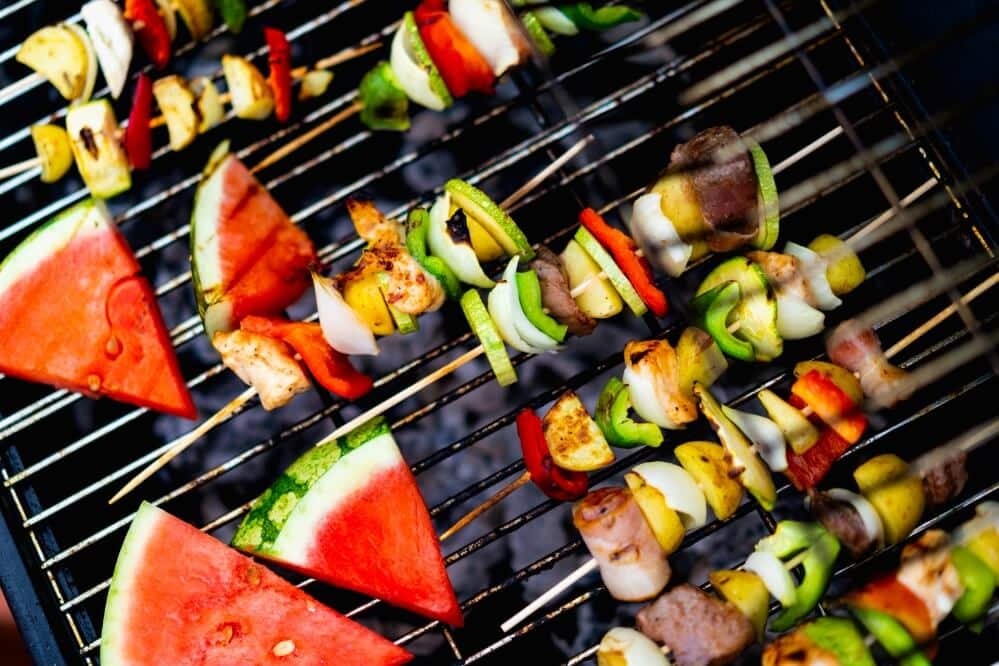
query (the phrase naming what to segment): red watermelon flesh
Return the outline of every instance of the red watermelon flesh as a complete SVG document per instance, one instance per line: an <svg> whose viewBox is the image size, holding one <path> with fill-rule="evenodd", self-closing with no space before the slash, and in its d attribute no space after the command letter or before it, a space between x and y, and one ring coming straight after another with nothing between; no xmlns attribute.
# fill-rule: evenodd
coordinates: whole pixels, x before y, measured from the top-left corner
<svg viewBox="0 0 999 666"><path fill-rule="evenodd" d="M128 246L101 203L89 199L59 215L22 242L0 266L0 372L93 395L100 395L192 419L197 415L152 292Z"/></svg>
<svg viewBox="0 0 999 666"><path fill-rule="evenodd" d="M464 621L444 565L437 536L415 480L384 421L378 420L340 440L317 446L297 461L257 500L232 540L235 546L331 584L364 593L400 607L458 627Z"/></svg>
<svg viewBox="0 0 999 666"><path fill-rule="evenodd" d="M310 284L309 268L316 260L315 250L308 236L292 222L272 197L235 156L228 155L199 186L191 225L192 263L197 300L209 334L217 330L233 330L244 316L252 314L277 315L301 297Z"/></svg>
<svg viewBox="0 0 999 666"><path fill-rule="evenodd" d="M408 652L323 605L272 572L166 512L145 503L137 513L118 558L109 593L102 632L101 657L102 666L217 666L291 664L298 666L371 666L404 664L413 658Z"/></svg>

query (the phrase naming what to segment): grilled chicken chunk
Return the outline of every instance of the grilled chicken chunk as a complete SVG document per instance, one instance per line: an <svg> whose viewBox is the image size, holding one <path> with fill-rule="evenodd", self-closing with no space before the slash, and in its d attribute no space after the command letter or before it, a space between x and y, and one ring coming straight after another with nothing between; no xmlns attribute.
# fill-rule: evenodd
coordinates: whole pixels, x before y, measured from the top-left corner
<svg viewBox="0 0 999 666"><path fill-rule="evenodd" d="M776 288L795 295L813 307L817 306L815 298L804 279L801 269L800 260L795 257L781 253L757 250L747 253L747 257L762 268L769 282Z"/></svg>
<svg viewBox="0 0 999 666"><path fill-rule="evenodd" d="M707 240L709 247L716 252L727 252L741 246L756 236L758 229L757 181L751 157L737 132L730 127L713 127L700 132L688 141L675 147L671 155L669 170L689 173L705 222L712 232ZM724 154L724 161L719 161L720 153L735 153L730 157Z"/></svg>
<svg viewBox="0 0 999 666"><path fill-rule="evenodd" d="M681 389L679 366L676 351L668 341L663 339L653 339L640 341L629 341L624 348L624 357L626 366L625 381L632 393L632 402L637 412L644 418L671 429L678 429L698 419L697 403ZM654 414L644 413L651 410L643 405L643 395L648 390L652 390L662 418L656 419Z"/></svg>
<svg viewBox="0 0 999 666"><path fill-rule="evenodd" d="M294 396L310 389L311 384L302 367L294 357L294 352L285 343L263 335L238 330L230 332L216 332L211 341L220 354L225 365L243 381L256 390L265 409L272 410L287 404Z"/></svg>
<svg viewBox="0 0 999 666"><path fill-rule="evenodd" d="M902 564L897 573L897 579L921 599L929 612L934 628L938 625L950 612L964 590L957 571L951 560L948 535L941 530L930 530L922 535L919 539L903 548L902 553Z"/></svg>
<svg viewBox="0 0 999 666"><path fill-rule="evenodd" d="M535 258L529 265L536 272L541 286L542 303L556 321L568 327L568 332L577 336L589 335L596 328L596 321L582 311L571 294L568 276L560 258L546 246L539 246Z"/></svg>
<svg viewBox="0 0 999 666"><path fill-rule="evenodd" d="M715 666L731 663L755 640L755 631L751 623L737 607L688 584L681 584L638 611L637 626L643 634L670 648L672 660L679 666Z"/></svg>
<svg viewBox="0 0 999 666"><path fill-rule="evenodd" d="M908 373L889 362L883 352L876 334L871 328L864 328L854 320L849 320L836 327L826 340L827 352L831 361L857 374L864 392L874 403L883 408L890 408L900 401L907 399L913 390L908 384Z"/></svg>
<svg viewBox="0 0 999 666"><path fill-rule="evenodd" d="M604 487L589 493L573 507L573 521L589 551L597 562L604 584L616 599L629 602L644 601L657 595L669 581L671 571L666 554L659 545L631 492L623 487Z"/></svg>

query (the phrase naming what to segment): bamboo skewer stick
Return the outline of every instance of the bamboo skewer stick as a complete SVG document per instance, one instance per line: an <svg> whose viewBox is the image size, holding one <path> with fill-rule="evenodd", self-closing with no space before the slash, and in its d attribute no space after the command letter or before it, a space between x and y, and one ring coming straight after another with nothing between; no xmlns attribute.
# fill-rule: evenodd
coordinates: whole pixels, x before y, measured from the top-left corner
<svg viewBox="0 0 999 666"><path fill-rule="evenodd" d="M363 108L363 103L356 101L328 119L267 156L251 169L251 173L256 173L273 164L311 141L318 136L326 132L350 117L360 112Z"/></svg>
<svg viewBox="0 0 999 666"><path fill-rule="evenodd" d="M0 180L12 177L41 165L41 157L37 156L2 168L0 168Z"/></svg>
<svg viewBox="0 0 999 666"><path fill-rule="evenodd" d="M592 557L569 575L501 624L502 631L506 633L536 612L558 596L576 581L597 568L597 561ZM896 355L915 342L957 311L956 304L951 304L925 322L891 348L885 355L888 357ZM994 274L963 296L960 300L966 304L970 302L996 284L999 279L999 274Z"/></svg>
<svg viewBox="0 0 999 666"><path fill-rule="evenodd" d="M531 481L531 476L529 471L524 471L520 476L463 516L449 528L440 535L439 540L443 542L472 522L480 515L500 502L519 488L527 484Z"/></svg>

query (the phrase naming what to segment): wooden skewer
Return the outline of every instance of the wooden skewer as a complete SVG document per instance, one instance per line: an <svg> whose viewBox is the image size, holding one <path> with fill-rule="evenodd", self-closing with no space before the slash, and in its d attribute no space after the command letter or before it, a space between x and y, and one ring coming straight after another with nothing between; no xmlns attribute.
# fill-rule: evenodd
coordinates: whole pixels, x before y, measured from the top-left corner
<svg viewBox="0 0 999 666"><path fill-rule="evenodd" d="M501 628L504 633L508 633L511 629L549 603L583 576L597 568L597 563L595 559L590 559L536 599L527 605L517 613L501 624ZM925 323L917 328L891 348L892 356L902 351L957 311L955 305L951 304L932 317ZM968 303L993 286L999 281L999 274L994 274L963 296L961 301ZM792 560L786 564L791 569L800 562Z"/></svg>
<svg viewBox="0 0 999 666"><path fill-rule="evenodd" d="M531 481L531 476L529 471L524 471L520 476L463 516L455 523L441 534L439 538L441 542L449 538L472 522L480 515L497 504L518 489Z"/></svg>
<svg viewBox="0 0 999 666"><path fill-rule="evenodd" d="M38 156L10 165L6 167L0 168L0 179L4 179L9 178L28 170L32 169L41 165L41 157Z"/></svg>
<svg viewBox="0 0 999 666"><path fill-rule="evenodd" d="M350 117L360 112L363 108L363 103L356 101L350 105L304 134L297 137L284 146L273 152L251 169L251 173L256 173L273 164L312 140L316 137L334 127Z"/></svg>

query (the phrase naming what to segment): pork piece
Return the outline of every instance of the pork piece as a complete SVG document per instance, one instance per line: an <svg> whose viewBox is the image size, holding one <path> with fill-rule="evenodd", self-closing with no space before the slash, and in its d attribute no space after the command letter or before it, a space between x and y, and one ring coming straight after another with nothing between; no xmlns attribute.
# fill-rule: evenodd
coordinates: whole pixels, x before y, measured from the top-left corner
<svg viewBox="0 0 999 666"><path fill-rule="evenodd" d="M865 394L880 408L889 408L911 396L912 388L908 382L908 373L889 362L883 353L879 339L872 329L862 327L856 320L848 320L836 327L826 340L827 352L831 361L855 373L858 377Z"/></svg>
<svg viewBox="0 0 999 666"><path fill-rule="evenodd" d="M671 571L666 554L659 545L631 492L623 487L604 487L591 492L573 506L573 521L589 551L597 562L604 583L613 597L622 601L633 602L651 599L661 591L669 581Z"/></svg>
<svg viewBox="0 0 999 666"><path fill-rule="evenodd" d="M774 288L796 295L811 306L816 307L815 298L804 279L801 269L800 260L795 257L781 253L757 250L747 253L747 257L762 268L768 280Z"/></svg>
<svg viewBox="0 0 999 666"><path fill-rule="evenodd" d="M543 305L554 319L568 328L568 332L577 336L590 335L598 323L582 311L571 294L567 273L559 257L545 246L540 246L530 266L538 276L541 288Z"/></svg>
<svg viewBox="0 0 999 666"><path fill-rule="evenodd" d="M694 586L682 583L640 610L637 615L637 627L645 635L670 648L673 661L679 666L714 666L731 663L755 640L755 631L749 620L733 604L706 593Z"/></svg>
<svg viewBox="0 0 999 666"><path fill-rule="evenodd" d="M272 410L287 404L294 396L310 389L311 384L300 364L295 360L293 350L281 341L259 334L237 330L230 332L216 331L212 339L213 344L222 357L223 363L243 381L256 390L265 409Z"/></svg>
<svg viewBox="0 0 999 666"><path fill-rule="evenodd" d="M927 461L929 465L922 472L922 481L924 494L927 504L931 507L941 505L958 496L963 489L968 479L968 474L966 466L967 454L962 451L953 452L948 450L941 450L938 455L931 454Z"/></svg>
<svg viewBox="0 0 999 666"><path fill-rule="evenodd" d="M929 612L932 623L935 628L947 616L963 593L964 589L950 556L949 536L941 530L930 530L914 542L905 546L902 551L902 563L896 576L897 580L921 599Z"/></svg>
<svg viewBox="0 0 999 666"><path fill-rule="evenodd" d="M765 647L762 656L762 666L849 666L840 662L836 655L818 646L800 628L792 632L784 635Z"/></svg>
<svg viewBox="0 0 999 666"><path fill-rule="evenodd" d="M808 493L811 511L814 516L849 552L853 558L857 559L876 545L876 539L867 530L860 514L854 506L848 502L837 499L824 492L811 489Z"/></svg>
<svg viewBox="0 0 999 666"><path fill-rule="evenodd" d="M741 139L734 129L728 126L705 129L688 141L675 147L672 153L669 170L688 172L705 222L712 232L707 240L710 249L717 252L726 252L741 246L757 235L759 221L757 194L758 186L751 158ZM720 151L726 153L722 162L718 161Z"/></svg>

